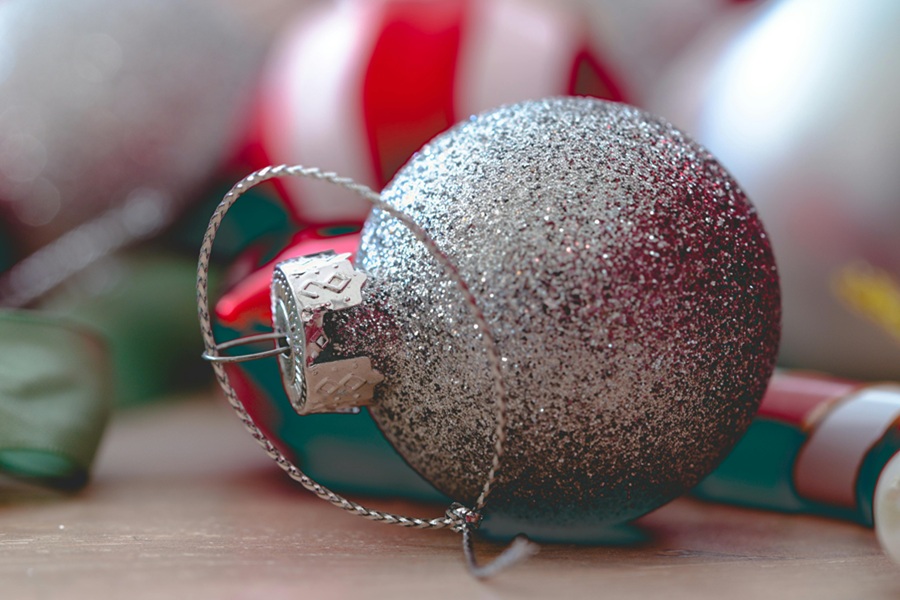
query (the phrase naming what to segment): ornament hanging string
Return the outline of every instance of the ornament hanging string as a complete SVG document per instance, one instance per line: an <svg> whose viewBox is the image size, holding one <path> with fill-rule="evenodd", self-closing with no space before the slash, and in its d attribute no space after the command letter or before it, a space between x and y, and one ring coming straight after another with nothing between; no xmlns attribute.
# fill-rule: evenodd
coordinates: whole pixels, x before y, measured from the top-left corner
<svg viewBox="0 0 900 600"><path fill-rule="evenodd" d="M383 201L377 192L348 178L314 168L282 165L260 169L239 181L224 197L210 219L199 254L197 276L198 315L205 348L204 357L209 360L227 399L250 434L289 477L320 498L346 511L370 520L417 529L450 529L462 534L463 549L469 571L474 577L487 578L537 552L537 546L523 537L518 538L490 563L480 566L474 556L472 534L479 524L485 504L496 478L503 455L506 432L506 391L496 344L483 314L468 286L451 260L444 254L425 230L406 214ZM455 502L446 512L444 516L428 520L383 512L371 509L345 498L309 477L275 446L255 423L243 405L230 383L220 351L235 344L217 344L212 330L208 292L208 271L215 236L228 210L249 189L265 181L284 176L304 177L329 182L354 192L397 220L423 245L461 292L467 307L478 328L493 376L496 407L496 426L492 462L480 493L471 509Z"/></svg>

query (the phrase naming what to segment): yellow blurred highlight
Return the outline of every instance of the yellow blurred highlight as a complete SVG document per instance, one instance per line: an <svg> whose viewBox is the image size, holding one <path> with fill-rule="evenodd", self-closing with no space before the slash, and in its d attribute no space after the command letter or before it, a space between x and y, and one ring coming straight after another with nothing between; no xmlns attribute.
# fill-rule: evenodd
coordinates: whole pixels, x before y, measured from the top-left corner
<svg viewBox="0 0 900 600"><path fill-rule="evenodd" d="M864 262L847 265L836 272L832 278L832 291L842 303L854 312L877 324L900 342L900 284L890 273Z"/></svg>

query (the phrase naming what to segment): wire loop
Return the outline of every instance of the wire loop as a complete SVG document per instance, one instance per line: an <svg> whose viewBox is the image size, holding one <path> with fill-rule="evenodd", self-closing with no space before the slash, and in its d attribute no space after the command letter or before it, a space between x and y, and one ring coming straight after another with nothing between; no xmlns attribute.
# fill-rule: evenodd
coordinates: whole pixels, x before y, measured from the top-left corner
<svg viewBox="0 0 900 600"><path fill-rule="evenodd" d="M245 362L290 353L292 349L287 344L284 336L274 332L248 336L227 342L218 344L215 347L216 354L212 354L205 352L201 355L203 359L210 362L233 363ZM218 354L220 351L268 340L274 340L278 342L284 341L286 343L278 343L275 348L268 350L247 354L229 356Z"/></svg>
<svg viewBox="0 0 900 600"><path fill-rule="evenodd" d="M519 537L494 561L483 567L478 566L472 551L471 533L478 526L484 506L494 484L503 454L506 429L506 392L499 355L490 329L471 291L453 263L438 247L425 230L406 214L383 201L378 193L350 179L314 168L280 165L259 170L239 181L224 197L212 215L200 249L197 272L197 288L198 315L205 348L204 357L210 362L225 396L246 428L267 453L289 477L320 498L344 510L370 520L419 529L449 529L463 533L463 548L469 570L477 578L487 577L533 553L537 547ZM426 520L373 510L347 499L315 481L302 471L268 439L249 415L230 383L224 363L259 358L260 354L235 357L219 355L219 351L254 341L274 339L271 333L217 345L212 329L208 293L208 270L215 236L227 211L247 190L265 181L282 176L305 177L329 182L355 192L374 206L400 221L429 252L459 289L472 316L481 331L483 344L492 370L496 400L496 421L494 453L483 487L473 507L468 508L455 504L441 517ZM277 354L284 351L280 346L267 353Z"/></svg>

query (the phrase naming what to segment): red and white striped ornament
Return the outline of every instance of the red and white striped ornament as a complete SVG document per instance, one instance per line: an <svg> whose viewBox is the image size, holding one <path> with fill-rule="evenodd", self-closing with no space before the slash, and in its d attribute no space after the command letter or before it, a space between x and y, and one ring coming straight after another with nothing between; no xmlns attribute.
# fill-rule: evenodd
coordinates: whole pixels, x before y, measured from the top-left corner
<svg viewBox="0 0 900 600"><path fill-rule="evenodd" d="M380 190L415 151L435 135L468 116L498 105L526 99L558 95L588 95L614 100L626 100L619 76L598 53L580 9L572 5L561 7L511 0L372 0L338 3L302 17L287 33L263 77L251 157L255 167L281 163L309 164L345 175ZM364 222L369 206L341 190L334 190L306 180L281 183L280 191L298 223L308 225Z"/></svg>

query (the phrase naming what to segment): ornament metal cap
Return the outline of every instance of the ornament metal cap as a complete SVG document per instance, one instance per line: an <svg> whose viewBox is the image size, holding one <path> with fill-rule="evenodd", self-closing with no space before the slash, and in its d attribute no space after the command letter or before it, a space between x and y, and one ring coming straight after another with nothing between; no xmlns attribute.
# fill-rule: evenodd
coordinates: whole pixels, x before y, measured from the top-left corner
<svg viewBox="0 0 900 600"><path fill-rule="evenodd" d="M359 412L359 407L370 405L373 399L375 386L385 379L383 375L372 368L370 357L358 357L340 360L330 360L326 358L330 340L324 329L323 318L327 312L344 310L362 304L362 288L367 277L362 271L354 269L349 260L350 254L337 254L328 252L293 259L279 263L274 270L271 289L273 327L277 337L285 339L290 352L278 354L284 388L296 412L301 415L325 412Z"/></svg>
<svg viewBox="0 0 900 600"><path fill-rule="evenodd" d="M324 315L329 312L345 310L362 304L362 289L367 275L351 265L348 253L338 255L333 250L280 262L274 269L271 288L271 308L274 332L246 337L216 345L214 350L203 353L203 358L212 363L235 363L277 356L282 376L283 385L292 406L299 415L318 413L358 413L361 407L372 405L375 386L384 380L383 375L372 367L371 358L364 356L335 360L328 357L330 340L324 329ZM269 350L239 355L220 355L222 350L274 339L277 347Z"/></svg>

